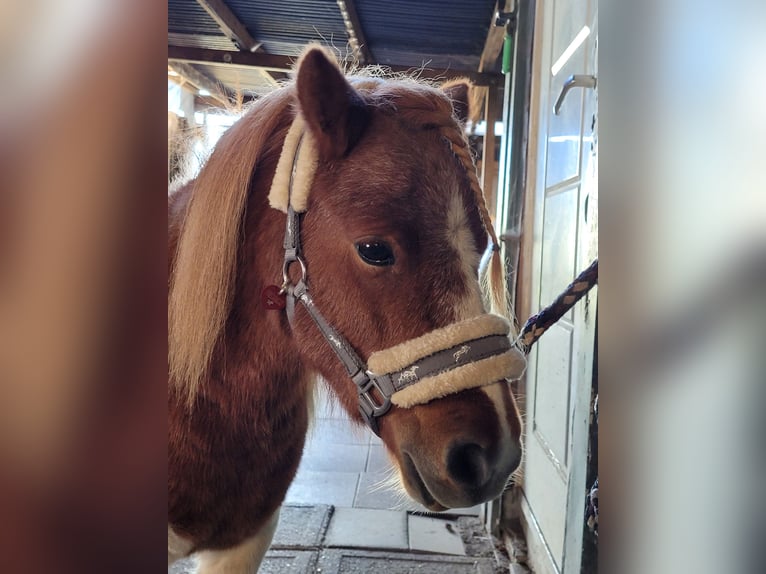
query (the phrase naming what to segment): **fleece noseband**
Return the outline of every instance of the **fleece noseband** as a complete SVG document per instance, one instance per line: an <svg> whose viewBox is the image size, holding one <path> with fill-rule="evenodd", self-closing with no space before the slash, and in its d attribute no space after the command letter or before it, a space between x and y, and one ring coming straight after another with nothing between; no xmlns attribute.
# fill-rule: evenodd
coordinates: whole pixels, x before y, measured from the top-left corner
<svg viewBox="0 0 766 574"><path fill-rule="evenodd" d="M307 199L317 162L316 147L301 118L297 116L287 135L270 193L270 205L287 212L284 248L283 284L281 291L285 294L288 319L292 326L296 304L302 305L334 352L357 388L360 413L372 431L379 435L378 419L390 410L391 405L407 408L468 389L491 384L499 380L517 378L523 373L526 363L523 355L509 340L510 323L498 315L485 314L432 331L422 336L371 354L366 364L344 337L328 322L317 308L309 292L306 263L302 257L300 236L301 212L307 208ZM290 279L289 270L293 263L299 263L301 275L296 284Z"/></svg>

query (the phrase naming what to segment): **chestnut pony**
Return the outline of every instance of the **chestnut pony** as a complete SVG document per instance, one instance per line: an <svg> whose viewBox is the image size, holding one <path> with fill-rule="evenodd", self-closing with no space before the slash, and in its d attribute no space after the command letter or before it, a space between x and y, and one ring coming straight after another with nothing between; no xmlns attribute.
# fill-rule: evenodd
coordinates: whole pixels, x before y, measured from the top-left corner
<svg viewBox="0 0 766 574"><path fill-rule="evenodd" d="M495 239L459 116L467 110L467 84L461 81L441 90L411 80L345 78L332 57L317 47L307 49L297 64L296 81L259 100L221 139L197 178L169 197L169 347L168 562L197 552L201 572L255 572L271 542L280 506L299 465L309 422L314 380L324 378L336 399L356 422L369 422L382 439L409 495L433 511L469 506L498 497L521 460L520 419L506 379L520 376L518 356L497 371L481 367L517 351L511 347L508 321L486 312L478 275L480 257ZM313 173L297 221L302 266L288 264L284 278L286 210L292 200L293 178L308 158ZM391 371L389 393L380 377L367 396L375 405L386 405L368 417L360 411L360 383L334 352L339 338L363 366L362 379ZM501 259L495 248L488 273L496 280L492 307L499 312L505 300ZM472 362L445 374L423 378L429 359L446 354L457 364ZM278 294L264 304L261 295L266 286L283 287L296 303L291 313L280 309ZM300 119L313 149L286 153L293 128ZM503 348L471 358L472 343L492 340ZM290 183L281 197L276 175L286 161ZM293 292L304 279L313 297L310 303ZM331 330L319 328L314 309Z"/></svg>

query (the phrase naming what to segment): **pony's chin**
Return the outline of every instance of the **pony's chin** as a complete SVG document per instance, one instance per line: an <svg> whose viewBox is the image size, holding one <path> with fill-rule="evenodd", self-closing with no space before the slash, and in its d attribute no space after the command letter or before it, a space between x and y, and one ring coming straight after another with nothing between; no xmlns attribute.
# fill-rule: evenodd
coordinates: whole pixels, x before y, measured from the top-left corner
<svg viewBox="0 0 766 574"><path fill-rule="evenodd" d="M409 496L429 510L433 512L441 512L449 509L450 507L442 505L433 495L426 485L411 457L405 453L405 463L401 471L402 483Z"/></svg>
<svg viewBox="0 0 766 574"><path fill-rule="evenodd" d="M411 498L432 512L441 512L449 509L450 507L445 506L438 502L418 477L415 480L417 486L411 487L408 480L403 482L405 489Z"/></svg>
<svg viewBox="0 0 766 574"><path fill-rule="evenodd" d="M434 502L430 505L424 505L427 509L433 512L440 512L448 510L449 508L441 505L437 502Z"/></svg>

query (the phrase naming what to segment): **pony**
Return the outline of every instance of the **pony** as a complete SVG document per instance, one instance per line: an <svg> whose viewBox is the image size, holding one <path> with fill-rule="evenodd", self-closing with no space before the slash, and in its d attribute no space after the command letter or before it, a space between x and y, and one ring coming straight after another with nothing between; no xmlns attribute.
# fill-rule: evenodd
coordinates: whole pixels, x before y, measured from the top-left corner
<svg viewBox="0 0 766 574"><path fill-rule="evenodd" d="M432 511L475 505L501 495L521 459L521 420L507 380L521 376L525 358L512 344L512 328L501 312L507 312L502 262L463 127L468 106L468 82L454 81L437 88L415 80L345 76L332 55L317 46L306 49L297 62L293 81L261 99L224 134L197 177L169 196L168 563L195 553L200 572L256 572L275 532L280 506L299 465L309 423L315 380L324 380L336 400L357 424L367 423L381 437L406 493ZM482 254L489 252L491 242L488 297L482 292L479 270Z"/></svg>

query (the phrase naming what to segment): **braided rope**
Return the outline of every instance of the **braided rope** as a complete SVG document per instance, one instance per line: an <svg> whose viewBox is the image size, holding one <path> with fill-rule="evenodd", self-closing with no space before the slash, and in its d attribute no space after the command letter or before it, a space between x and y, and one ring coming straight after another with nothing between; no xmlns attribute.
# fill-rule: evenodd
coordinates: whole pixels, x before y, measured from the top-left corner
<svg viewBox="0 0 766 574"><path fill-rule="evenodd" d="M596 259L559 295L553 303L527 320L519 336L518 340L528 355L531 347L540 337L544 333L576 304L598 281L598 259Z"/></svg>
<svg viewBox="0 0 766 574"><path fill-rule="evenodd" d="M484 227L490 236L493 246L493 250L499 249L499 244L486 204L484 193L478 178L476 165L472 154L468 140L463 130L457 127L443 127L440 134L447 139L454 153L462 163L468 176L471 188L475 196L481 220Z"/></svg>
<svg viewBox="0 0 766 574"><path fill-rule="evenodd" d="M453 152L465 168L477 205L483 225L492 240L493 257L491 264L495 269L490 269L490 276L494 275L491 285L496 306L503 314L507 313L505 289L505 277L499 252L499 244L487 207L483 191L478 179L477 170L467 137L462 129L450 126L441 128L441 133L448 141ZM528 319L519 335L518 340L525 353L529 353L531 347L544 333L576 304L598 281L598 260L596 259L578 276L552 304Z"/></svg>

